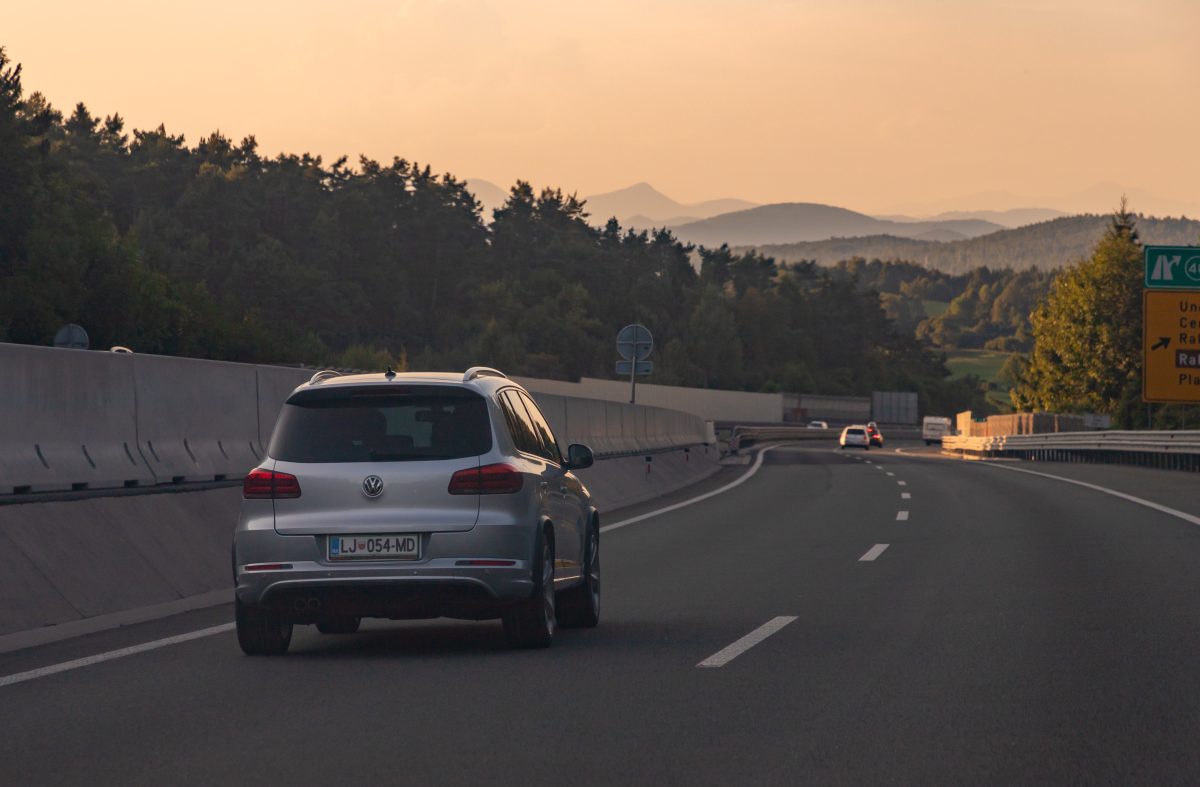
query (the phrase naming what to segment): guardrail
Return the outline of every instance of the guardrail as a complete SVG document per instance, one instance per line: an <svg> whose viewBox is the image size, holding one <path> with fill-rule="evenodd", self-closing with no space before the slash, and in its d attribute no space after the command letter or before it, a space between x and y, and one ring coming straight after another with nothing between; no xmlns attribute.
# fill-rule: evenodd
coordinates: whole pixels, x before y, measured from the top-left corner
<svg viewBox="0 0 1200 787"><path fill-rule="evenodd" d="M1164 469L1200 471L1200 430L1182 431L1110 431L1072 432L984 437L953 436L942 439L943 451L965 456L1018 458L1033 461L1105 463L1131 464Z"/></svg>
<svg viewBox="0 0 1200 787"><path fill-rule="evenodd" d="M742 448L766 441L837 441L841 433L841 428L817 429L804 426L754 425L737 425L732 431L728 444L729 449L733 454ZM884 425L879 426L886 442L888 436L898 439L921 439L921 429L908 426Z"/></svg>
<svg viewBox="0 0 1200 787"><path fill-rule="evenodd" d="M840 429L822 429L803 427L771 426L736 426L733 430L728 444L731 452L736 454L740 449L764 442L808 440L836 440L840 434Z"/></svg>

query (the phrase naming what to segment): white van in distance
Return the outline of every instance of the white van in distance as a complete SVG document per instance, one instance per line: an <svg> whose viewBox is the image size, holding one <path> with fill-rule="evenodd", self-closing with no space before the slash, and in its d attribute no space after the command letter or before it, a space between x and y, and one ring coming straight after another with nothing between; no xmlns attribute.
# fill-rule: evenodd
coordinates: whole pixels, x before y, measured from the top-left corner
<svg viewBox="0 0 1200 787"><path fill-rule="evenodd" d="M927 446L936 443L940 443L943 437L953 434L950 417L925 416L922 425L922 437Z"/></svg>

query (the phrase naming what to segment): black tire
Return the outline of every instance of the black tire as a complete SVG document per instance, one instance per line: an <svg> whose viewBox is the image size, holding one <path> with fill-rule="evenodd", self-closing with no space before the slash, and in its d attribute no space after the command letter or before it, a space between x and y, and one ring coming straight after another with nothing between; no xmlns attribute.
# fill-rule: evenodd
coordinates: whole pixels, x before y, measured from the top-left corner
<svg viewBox="0 0 1200 787"><path fill-rule="evenodd" d="M243 652L248 655L281 655L287 652L293 632L293 623L279 614L246 605L235 598L235 616L238 641Z"/></svg>
<svg viewBox="0 0 1200 787"><path fill-rule="evenodd" d="M504 631L511 646L515 648L529 649L546 648L552 643L556 627L556 601L553 581L555 553L552 535L548 529L539 536L537 553L541 559L536 561L533 571L534 591L530 598L506 610L502 617Z"/></svg>
<svg viewBox="0 0 1200 787"><path fill-rule="evenodd" d="M598 625L600 614L600 592L601 588L600 573L599 530L597 522L593 520L587 531L587 541L585 546L583 580L580 584L562 593L559 600L557 611L557 621L562 628L591 628Z"/></svg>
<svg viewBox="0 0 1200 787"><path fill-rule="evenodd" d="M344 617L325 622L320 622L316 624L317 630L323 634L352 634L358 631L362 619L358 617Z"/></svg>

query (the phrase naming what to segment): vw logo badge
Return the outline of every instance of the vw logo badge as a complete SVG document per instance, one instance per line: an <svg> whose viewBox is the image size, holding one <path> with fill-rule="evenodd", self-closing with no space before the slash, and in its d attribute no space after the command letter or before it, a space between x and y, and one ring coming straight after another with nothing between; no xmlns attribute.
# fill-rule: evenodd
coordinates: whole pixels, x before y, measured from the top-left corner
<svg viewBox="0 0 1200 787"><path fill-rule="evenodd" d="M376 498L381 495L383 491L384 483L381 477L377 475L370 475L365 478L362 483L363 493L370 498Z"/></svg>

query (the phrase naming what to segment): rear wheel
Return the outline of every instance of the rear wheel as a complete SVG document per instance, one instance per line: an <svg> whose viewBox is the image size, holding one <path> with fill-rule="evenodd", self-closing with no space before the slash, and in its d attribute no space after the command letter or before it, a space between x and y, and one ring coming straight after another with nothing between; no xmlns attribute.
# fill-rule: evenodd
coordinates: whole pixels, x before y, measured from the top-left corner
<svg viewBox="0 0 1200 787"><path fill-rule="evenodd" d="M578 585L563 593L557 612L558 624L565 628L570 627L588 628L596 626L599 622L600 604L600 564L598 526L594 521L589 527L585 551L583 581Z"/></svg>
<svg viewBox="0 0 1200 787"><path fill-rule="evenodd" d="M235 599L235 616L238 641L241 648L246 655L280 655L285 653L289 646L293 631L293 623L277 613L243 604L240 600Z"/></svg>
<svg viewBox="0 0 1200 787"><path fill-rule="evenodd" d="M319 632L325 634L352 634L358 631L361 622L361 618L355 617L346 617L324 622L317 623L316 627Z"/></svg>
<svg viewBox="0 0 1200 787"><path fill-rule="evenodd" d="M556 626L556 601L554 587L554 565L555 555L552 537L548 530L540 537L541 549L540 568L534 571L534 593L529 599L507 610L502 617L505 634L513 647L531 649L548 647L552 642Z"/></svg>

